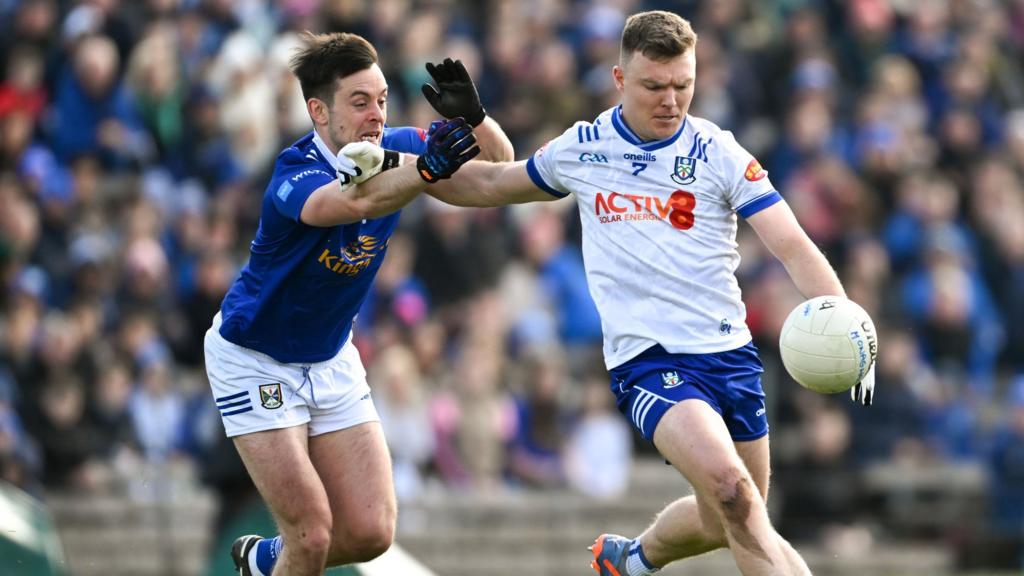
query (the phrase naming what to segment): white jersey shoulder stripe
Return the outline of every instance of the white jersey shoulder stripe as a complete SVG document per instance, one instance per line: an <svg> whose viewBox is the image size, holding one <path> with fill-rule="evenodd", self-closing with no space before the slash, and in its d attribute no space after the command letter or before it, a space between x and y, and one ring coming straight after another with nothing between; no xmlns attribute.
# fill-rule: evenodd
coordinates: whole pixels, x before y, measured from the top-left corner
<svg viewBox="0 0 1024 576"><path fill-rule="evenodd" d="M578 142L581 143L596 141L600 139L600 119L598 119L592 124L581 122L577 123Z"/></svg>
<svg viewBox="0 0 1024 576"><path fill-rule="evenodd" d="M737 214L744 218L748 218L754 214L782 200L782 197L779 192L773 190L748 201L743 204L736 209Z"/></svg>
<svg viewBox="0 0 1024 576"><path fill-rule="evenodd" d="M527 161L526 165L527 173L535 185L542 190L558 198L563 198L569 195L568 193L562 192L553 187L545 181L536 167L535 156L531 156Z"/></svg>

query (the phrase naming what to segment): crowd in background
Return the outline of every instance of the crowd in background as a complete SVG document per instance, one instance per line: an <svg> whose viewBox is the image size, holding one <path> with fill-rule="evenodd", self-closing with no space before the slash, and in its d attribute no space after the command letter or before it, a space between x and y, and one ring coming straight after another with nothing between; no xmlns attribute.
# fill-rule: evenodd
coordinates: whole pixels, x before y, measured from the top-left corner
<svg viewBox="0 0 1024 576"><path fill-rule="evenodd" d="M618 101L611 75L624 18L639 9L669 8L692 20L699 35L696 95L690 112L730 130L762 163L807 230L837 268L850 296L871 312L880 334L877 395L871 409L801 390L779 369L776 339L782 320L801 299L783 270L747 228L740 228L741 278L751 329L764 357L782 520L798 538L813 536L822 523L856 523L873 512L857 480L876 463L969 464L984 470L988 531L1019 541L1024 533L1024 2L1017 0L733 0L660 2L633 0L0 0L0 477L42 497L48 490L109 491L152 463L194 466L199 480L222 490L228 510L249 481L226 441L204 377L202 339L225 292L245 261L275 154L312 128L297 84L286 64L302 30L357 32L376 44L389 85L389 124L427 126L434 113L419 94L427 61L461 57L476 80L487 112L505 127L521 160L578 120L589 120ZM615 411L600 353L601 327L584 279L574 201L488 210L457 209L422 197L407 209L354 331L392 452L400 500L438 489L479 490L569 487L598 498L623 498L634 450L647 451Z"/></svg>

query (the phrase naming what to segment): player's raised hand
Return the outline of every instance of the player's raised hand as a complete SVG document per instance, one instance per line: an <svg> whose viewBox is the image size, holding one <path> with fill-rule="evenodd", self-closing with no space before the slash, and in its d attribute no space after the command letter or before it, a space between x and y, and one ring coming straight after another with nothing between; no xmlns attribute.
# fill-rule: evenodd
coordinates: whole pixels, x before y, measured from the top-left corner
<svg viewBox="0 0 1024 576"><path fill-rule="evenodd" d="M417 159L417 169L422 179L428 183L434 183L442 179L450 178L461 166L479 154L480 150L476 143L476 139L471 127L464 118L458 117L441 123L436 122L432 124L427 136L427 151Z"/></svg>
<svg viewBox="0 0 1024 576"><path fill-rule="evenodd" d="M337 158L338 162L336 168L337 176L343 188L353 183L362 173L362 169L348 156L339 152Z"/></svg>
<svg viewBox="0 0 1024 576"><path fill-rule="evenodd" d="M356 183L360 183L380 172L381 166L384 160L384 149L371 142L360 141L347 144L340 150L338 155L339 159L345 158L351 161L357 169L357 174L351 179Z"/></svg>
<svg viewBox="0 0 1024 576"><path fill-rule="evenodd" d="M437 89L429 83L422 84L423 95L435 110L446 118L464 117L471 127L477 126L485 119L486 113L481 104L475 84L461 61L447 58L439 64L427 63L426 69L437 85Z"/></svg>

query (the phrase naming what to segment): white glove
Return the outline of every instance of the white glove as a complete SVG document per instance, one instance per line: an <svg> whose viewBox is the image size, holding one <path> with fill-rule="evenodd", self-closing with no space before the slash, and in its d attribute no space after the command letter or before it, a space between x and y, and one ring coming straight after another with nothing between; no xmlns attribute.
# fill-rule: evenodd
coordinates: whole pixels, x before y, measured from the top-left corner
<svg viewBox="0 0 1024 576"><path fill-rule="evenodd" d="M362 171L353 160L346 156L339 153L337 159L338 161L336 171L338 179L343 187L350 186Z"/></svg>
<svg viewBox="0 0 1024 576"><path fill-rule="evenodd" d="M872 364L862 380L851 389L851 398L854 402L859 403L865 406L870 406L873 401L875 382L875 364L873 361Z"/></svg>
<svg viewBox="0 0 1024 576"><path fill-rule="evenodd" d="M358 184L376 175L381 171L385 156L384 149L370 142L361 141L347 144L338 153L339 166L349 161L355 168L355 173L351 180Z"/></svg>

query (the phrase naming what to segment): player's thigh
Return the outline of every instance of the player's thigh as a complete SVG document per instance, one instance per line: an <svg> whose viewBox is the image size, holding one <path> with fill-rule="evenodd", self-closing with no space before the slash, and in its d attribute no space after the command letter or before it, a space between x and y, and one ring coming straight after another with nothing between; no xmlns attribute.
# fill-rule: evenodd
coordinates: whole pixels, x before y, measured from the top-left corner
<svg viewBox="0 0 1024 576"><path fill-rule="evenodd" d="M379 422L368 422L351 427L310 437L309 442L310 458L323 483L335 521L335 535L369 539L385 537L389 540L393 533L397 509L389 451Z"/></svg>
<svg viewBox="0 0 1024 576"><path fill-rule="evenodd" d="M735 443L736 450L754 481L762 497L767 501L770 481L770 449L769 439L767 435L755 440Z"/></svg>
<svg viewBox="0 0 1024 576"><path fill-rule="evenodd" d="M678 403L665 413L654 432L653 440L660 453L689 480L696 492L699 500L710 499L709 503L729 497L735 490L743 489L743 481L752 481L744 463L740 457L720 414L707 403L699 399L689 399Z"/></svg>
<svg viewBox="0 0 1024 576"><path fill-rule="evenodd" d="M307 447L308 432L306 424L282 429L262 431L234 437L234 443L254 483L284 532L300 526L316 525L330 527L331 517L327 493L310 458Z"/></svg>

